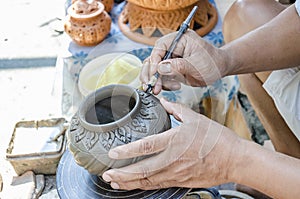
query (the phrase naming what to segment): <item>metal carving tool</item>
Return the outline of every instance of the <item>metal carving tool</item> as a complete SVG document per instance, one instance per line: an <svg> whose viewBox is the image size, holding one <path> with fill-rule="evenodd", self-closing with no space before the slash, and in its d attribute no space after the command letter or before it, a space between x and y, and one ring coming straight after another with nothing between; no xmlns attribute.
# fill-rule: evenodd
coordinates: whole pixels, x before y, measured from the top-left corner
<svg viewBox="0 0 300 199"><path fill-rule="evenodd" d="M170 58L177 44L182 36L186 31L189 28L191 21L195 14L198 8L198 6L194 6L194 7L186 19L181 25L179 30L176 36L172 42L170 46L162 60L162 61ZM160 75L157 71L151 78L147 85L146 93L147 93L151 92L157 81Z"/></svg>

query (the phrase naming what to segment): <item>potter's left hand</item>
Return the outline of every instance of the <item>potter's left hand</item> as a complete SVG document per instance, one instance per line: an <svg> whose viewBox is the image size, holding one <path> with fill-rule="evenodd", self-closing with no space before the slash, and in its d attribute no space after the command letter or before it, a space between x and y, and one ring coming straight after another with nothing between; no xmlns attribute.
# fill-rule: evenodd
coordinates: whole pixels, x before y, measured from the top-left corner
<svg viewBox="0 0 300 199"><path fill-rule="evenodd" d="M128 166L121 168L108 170L102 176L104 180L111 183L112 188L119 189L157 189L169 187L208 187L227 182L229 174L232 154L232 149L241 141L230 130L219 124L181 105L168 102L162 99L161 102L165 109L177 119L182 122L182 125L157 135L150 136L129 144L117 147L109 151L109 156L113 159L124 159L153 154L153 156Z"/></svg>

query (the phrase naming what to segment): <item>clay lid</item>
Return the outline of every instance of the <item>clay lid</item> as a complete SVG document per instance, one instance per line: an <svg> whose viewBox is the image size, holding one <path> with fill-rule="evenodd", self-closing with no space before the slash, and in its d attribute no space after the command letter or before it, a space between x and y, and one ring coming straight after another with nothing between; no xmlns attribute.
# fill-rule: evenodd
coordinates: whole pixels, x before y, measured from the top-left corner
<svg viewBox="0 0 300 199"><path fill-rule="evenodd" d="M142 7L155 10L173 10L186 7L191 5L199 1L200 0L126 0L129 2Z"/></svg>
<svg viewBox="0 0 300 199"><path fill-rule="evenodd" d="M79 18L88 18L93 17L98 15L104 11L104 6L101 2L95 1L89 2L86 0L79 0L75 2L69 7L68 12L72 17Z"/></svg>

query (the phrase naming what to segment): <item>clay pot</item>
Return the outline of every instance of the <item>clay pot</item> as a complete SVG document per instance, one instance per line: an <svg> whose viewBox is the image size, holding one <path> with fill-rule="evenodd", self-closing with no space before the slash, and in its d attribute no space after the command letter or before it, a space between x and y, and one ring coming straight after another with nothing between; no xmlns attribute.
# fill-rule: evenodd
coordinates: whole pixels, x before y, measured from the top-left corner
<svg viewBox="0 0 300 199"><path fill-rule="evenodd" d="M187 7L195 3L200 0L146 0L148 1L142 0L126 0L129 2L139 6L145 8L153 10L174 10Z"/></svg>
<svg viewBox="0 0 300 199"><path fill-rule="evenodd" d="M158 99L151 94L138 90L126 85L117 84L103 87L88 95L79 107L77 113L73 116L68 132L68 146L78 164L86 169L92 174L101 175L109 168L118 168L132 163L143 158L120 160L116 161L109 158L107 154L110 149L120 145L126 144L145 137L162 132L170 128L171 124L169 116L160 103Z"/></svg>
<svg viewBox="0 0 300 199"><path fill-rule="evenodd" d="M216 8L207 0L189 0L185 1L181 0L153 0L149 1L137 0L128 0L128 2L121 13L118 20L118 24L123 34L132 40L141 43L149 45L154 45L157 40L163 36L179 29L181 24L186 18L194 7L198 5L198 9L190 24L190 28L196 31L201 36L203 36L210 32L215 26L217 24L218 16ZM155 1L159 2L159 4L152 3Z"/></svg>
<svg viewBox="0 0 300 199"><path fill-rule="evenodd" d="M110 31L111 23L111 19L107 12L104 9L104 5L98 1L94 1L89 3L85 0L78 0L71 5L68 9L68 14L64 25L64 29L67 34L71 37L74 42L80 45L85 46L91 46L99 44L107 35Z"/></svg>
<svg viewBox="0 0 300 199"><path fill-rule="evenodd" d="M100 2L104 5L104 8L106 12L110 12L112 9L114 4L114 0L96 0ZM79 0L72 0L71 3L72 4L73 4L77 1Z"/></svg>
<svg viewBox="0 0 300 199"><path fill-rule="evenodd" d="M105 10L106 12L110 12L112 9L114 4L114 0L97 0L99 1L105 6Z"/></svg>

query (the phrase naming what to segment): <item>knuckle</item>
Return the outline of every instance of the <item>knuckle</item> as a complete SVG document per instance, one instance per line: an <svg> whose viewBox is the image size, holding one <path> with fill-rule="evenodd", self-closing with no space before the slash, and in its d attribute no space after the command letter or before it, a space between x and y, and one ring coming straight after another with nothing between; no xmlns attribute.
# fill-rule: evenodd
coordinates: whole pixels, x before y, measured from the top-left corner
<svg viewBox="0 0 300 199"><path fill-rule="evenodd" d="M141 168L141 178L146 178L150 176L150 172L148 167L144 166L142 167Z"/></svg>
<svg viewBox="0 0 300 199"><path fill-rule="evenodd" d="M126 190L130 190L134 188L129 185L131 184L125 183L118 183L119 187L119 189Z"/></svg>
<svg viewBox="0 0 300 199"><path fill-rule="evenodd" d="M153 186L153 184L148 178L144 178L140 180L141 187L146 187Z"/></svg>
<svg viewBox="0 0 300 199"><path fill-rule="evenodd" d="M143 154L147 154L153 152L155 147L154 146L154 142L150 140L146 139L145 139L142 141L141 142L139 146L139 152Z"/></svg>
<svg viewBox="0 0 300 199"><path fill-rule="evenodd" d="M184 70L186 65L186 63L185 59L181 58L178 58L173 60L173 65L176 66L176 67L178 71L179 72L185 71Z"/></svg>
<svg viewBox="0 0 300 199"><path fill-rule="evenodd" d="M143 64L146 64L150 62L150 56L148 56L148 57L144 59Z"/></svg>

